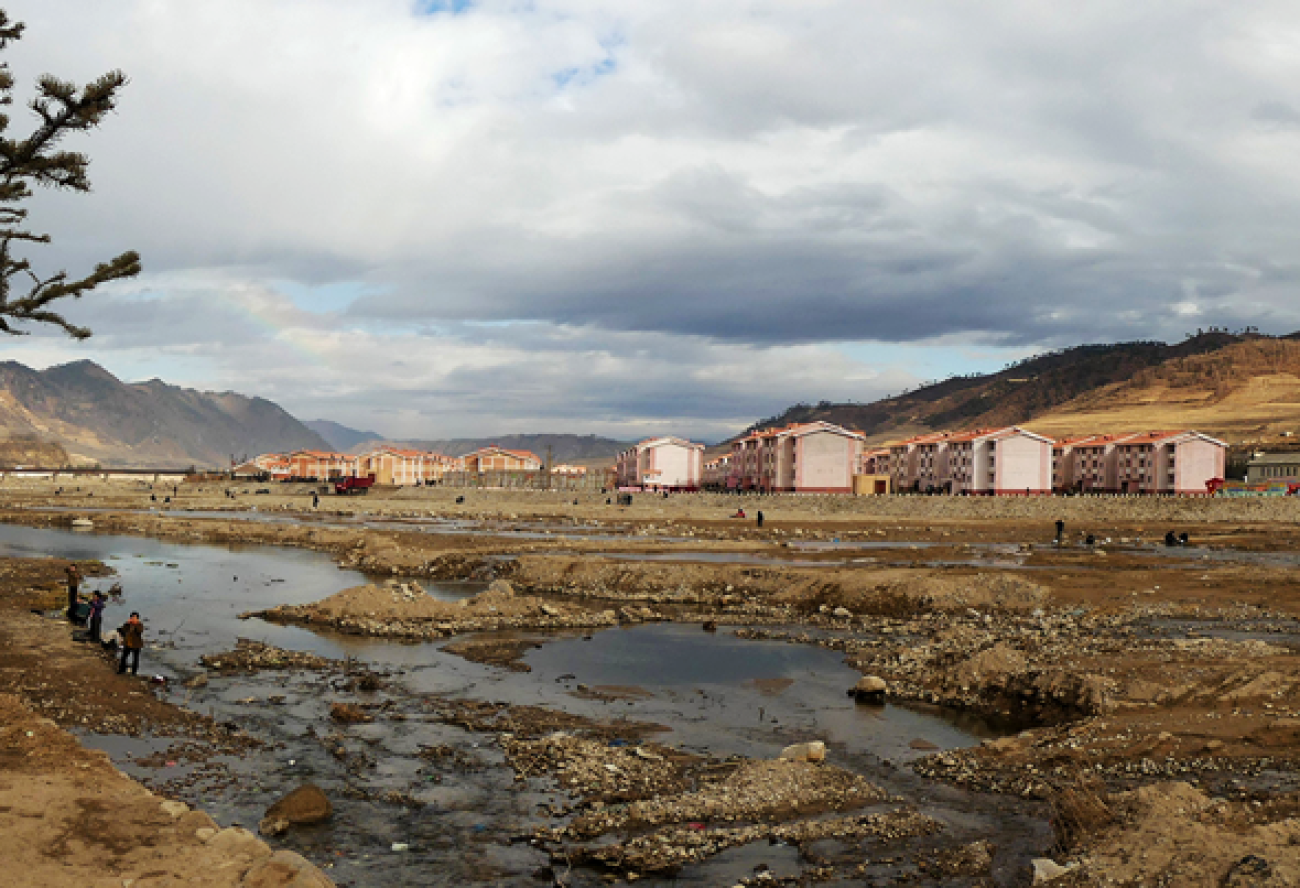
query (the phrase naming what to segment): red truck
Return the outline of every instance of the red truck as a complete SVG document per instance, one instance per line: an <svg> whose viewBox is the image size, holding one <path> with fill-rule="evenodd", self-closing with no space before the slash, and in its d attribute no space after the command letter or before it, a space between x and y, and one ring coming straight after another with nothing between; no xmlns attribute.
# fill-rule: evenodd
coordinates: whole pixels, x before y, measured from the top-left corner
<svg viewBox="0 0 1300 888"><path fill-rule="evenodd" d="M371 474L365 477L348 477L337 479L334 484L336 495L348 495L356 493L365 494L369 488L375 484L375 475Z"/></svg>

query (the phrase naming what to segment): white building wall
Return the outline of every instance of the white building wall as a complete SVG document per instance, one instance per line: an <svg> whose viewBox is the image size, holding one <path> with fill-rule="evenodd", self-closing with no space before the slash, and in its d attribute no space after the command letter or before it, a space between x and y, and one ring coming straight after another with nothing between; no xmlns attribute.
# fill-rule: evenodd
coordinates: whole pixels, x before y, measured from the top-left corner
<svg viewBox="0 0 1300 888"><path fill-rule="evenodd" d="M995 491L1013 493L1028 491L1035 493L1051 491L1051 444L1022 434L1014 434L996 442L996 474Z"/></svg>
<svg viewBox="0 0 1300 888"><path fill-rule="evenodd" d="M1224 477L1226 459L1225 448L1213 443L1199 439L1192 439L1176 445L1173 449L1175 453L1175 491L1182 493L1202 493L1206 491L1205 482L1211 479Z"/></svg>
<svg viewBox="0 0 1300 888"><path fill-rule="evenodd" d="M666 443L649 448L651 465L659 473L645 478L646 483L672 487L694 486L698 485L698 463L695 458L698 452L691 448L676 444Z"/></svg>
<svg viewBox="0 0 1300 888"><path fill-rule="evenodd" d="M799 438L799 466L797 474L797 490L851 492L853 467L858 447L858 441L829 431L807 433Z"/></svg>

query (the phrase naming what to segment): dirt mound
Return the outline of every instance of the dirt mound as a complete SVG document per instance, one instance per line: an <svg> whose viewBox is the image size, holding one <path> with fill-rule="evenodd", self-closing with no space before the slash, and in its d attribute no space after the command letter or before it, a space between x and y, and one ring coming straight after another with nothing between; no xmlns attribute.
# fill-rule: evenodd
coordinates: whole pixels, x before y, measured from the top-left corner
<svg viewBox="0 0 1300 888"><path fill-rule="evenodd" d="M1122 812L1118 823L1094 844L1080 868L1078 884L1088 884L1090 880L1111 884L1178 885L1191 888L1227 885L1278 888L1300 884L1300 818L1296 817L1295 800L1284 806L1214 800L1184 782L1148 785L1132 792L1111 796L1111 808Z"/></svg>
<svg viewBox="0 0 1300 888"><path fill-rule="evenodd" d="M396 637L443 637L463 632L526 628L588 628L614 625L618 619L612 610L595 612L569 604L554 604L536 597L516 595L508 582L496 581L483 593L454 602L440 601L429 596L416 584L363 585L343 590L317 603L297 606L283 606L245 615L259 617L273 622L320 624L357 634Z"/></svg>

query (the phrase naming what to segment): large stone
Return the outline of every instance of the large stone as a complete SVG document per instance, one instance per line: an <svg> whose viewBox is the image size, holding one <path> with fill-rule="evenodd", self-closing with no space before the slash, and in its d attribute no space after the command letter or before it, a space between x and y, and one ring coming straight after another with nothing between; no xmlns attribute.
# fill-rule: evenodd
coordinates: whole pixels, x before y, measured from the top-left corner
<svg viewBox="0 0 1300 888"><path fill-rule="evenodd" d="M270 848L250 832L240 827L230 827L220 831L206 842L209 846L223 855L232 858L242 857L249 860L256 860L270 855Z"/></svg>
<svg viewBox="0 0 1300 888"><path fill-rule="evenodd" d="M515 594L512 584L508 581L503 579L495 579L488 587L487 592L497 594L506 597L513 597Z"/></svg>
<svg viewBox="0 0 1300 888"><path fill-rule="evenodd" d="M1074 867L1070 866L1063 866L1048 858L1036 858L1031 861L1034 885L1046 884L1056 880L1065 875Z"/></svg>
<svg viewBox="0 0 1300 888"><path fill-rule="evenodd" d="M816 762L824 761L826 750L825 743L821 741L811 741L803 743L794 744L783 749L780 755L781 759L797 761Z"/></svg>
<svg viewBox="0 0 1300 888"><path fill-rule="evenodd" d="M849 693L859 701L876 701L883 700L887 692L887 685L884 680L876 676L862 676Z"/></svg>
<svg viewBox="0 0 1300 888"><path fill-rule="evenodd" d="M313 784L307 782L279 800L268 809L264 818L259 826L259 831L265 835L277 835L283 833L292 824L310 824L322 822L332 817L332 805L322 790Z"/></svg>

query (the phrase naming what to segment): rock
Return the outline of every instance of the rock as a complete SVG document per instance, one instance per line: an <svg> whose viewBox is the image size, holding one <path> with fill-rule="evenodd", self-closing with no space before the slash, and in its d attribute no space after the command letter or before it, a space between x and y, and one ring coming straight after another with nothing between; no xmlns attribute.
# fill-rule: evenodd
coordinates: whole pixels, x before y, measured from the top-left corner
<svg viewBox="0 0 1300 888"><path fill-rule="evenodd" d="M259 832L267 836L279 835L287 831L290 825L320 823L332 817L332 806L328 798L320 788L313 784L307 782L282 798L269 808L259 827Z"/></svg>
<svg viewBox="0 0 1300 888"><path fill-rule="evenodd" d="M225 856L234 858L241 856L251 860L255 860L269 856L271 852L269 847L250 832L240 827L230 827L220 831L208 841L208 845Z"/></svg>
<svg viewBox="0 0 1300 888"><path fill-rule="evenodd" d="M209 842L218 832L217 828L207 827L198 828L194 833L196 837L203 842Z"/></svg>
<svg viewBox="0 0 1300 888"><path fill-rule="evenodd" d="M205 674L199 674L186 681L183 685L188 688L195 689L205 687L209 682L209 677Z"/></svg>
<svg viewBox="0 0 1300 888"><path fill-rule="evenodd" d="M780 755L781 759L796 761L817 762L824 761L826 748L823 741L811 741L803 743L794 744L783 749Z"/></svg>
<svg viewBox="0 0 1300 888"><path fill-rule="evenodd" d="M1031 861L1034 885L1044 884L1055 880L1068 873L1074 866L1063 866L1048 858L1036 858Z"/></svg>
<svg viewBox="0 0 1300 888"><path fill-rule="evenodd" d="M240 884L245 888L335 888L335 883L324 875L317 867L295 852L280 849L266 859L254 865L248 872Z"/></svg>
<svg viewBox="0 0 1300 888"><path fill-rule="evenodd" d="M832 612L832 617L843 619L848 619L853 617L853 612L844 607L840 606L835 608Z"/></svg>
<svg viewBox="0 0 1300 888"><path fill-rule="evenodd" d="M487 591L489 593L495 593L504 597L514 597L515 593L512 585L507 580L501 579L496 579L490 584Z"/></svg>
<svg viewBox="0 0 1300 888"><path fill-rule="evenodd" d="M185 814L190 810L187 804L177 801L167 800L160 803L160 809L165 813L175 818L180 817Z"/></svg>
<svg viewBox="0 0 1300 888"><path fill-rule="evenodd" d="M257 828L261 836L272 837L280 836L289 830L290 823L282 818L264 817Z"/></svg>
<svg viewBox="0 0 1300 888"><path fill-rule="evenodd" d="M1245 888L1249 886L1261 884L1273 874L1272 869L1267 860L1257 855L1251 854L1240 859L1231 867L1221 883L1226 888Z"/></svg>
<svg viewBox="0 0 1300 888"><path fill-rule="evenodd" d="M214 835L220 828L212 818L204 812L191 810L179 817L175 825L178 832L184 833L206 828L211 830Z"/></svg>
<svg viewBox="0 0 1300 888"><path fill-rule="evenodd" d="M335 721L342 723L367 723L373 721L373 717L354 706L344 703L334 702L331 706L330 716Z"/></svg>
<svg viewBox="0 0 1300 888"><path fill-rule="evenodd" d="M887 685L884 680L876 676L867 676L863 675L849 692L856 700L863 702L882 702L887 692Z"/></svg>
<svg viewBox="0 0 1300 888"><path fill-rule="evenodd" d="M542 604L540 609L544 615L552 617L558 617L562 615L562 611L558 608L549 604Z"/></svg>

